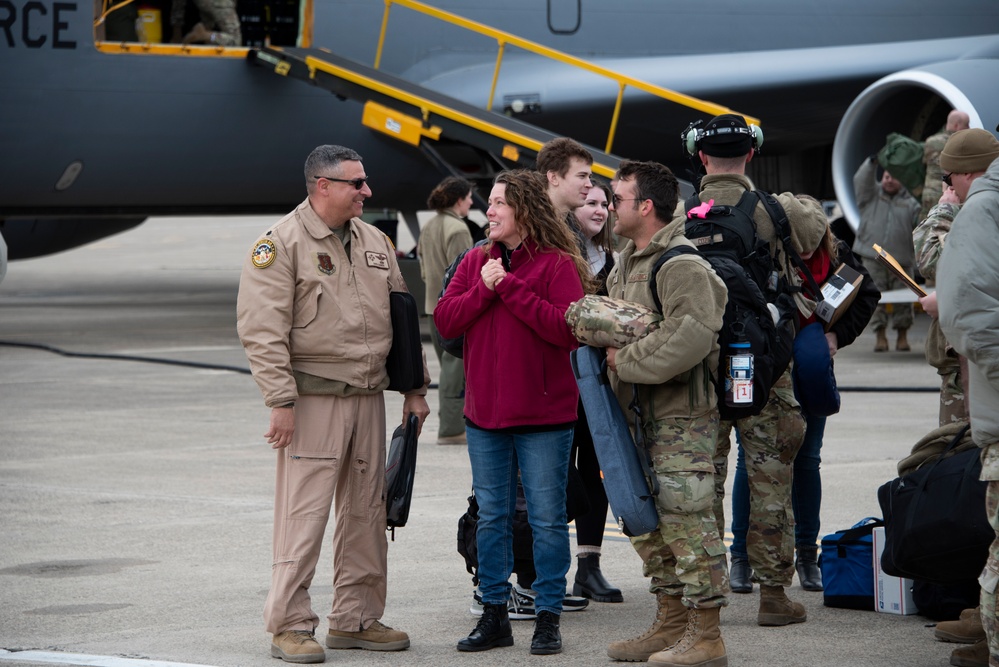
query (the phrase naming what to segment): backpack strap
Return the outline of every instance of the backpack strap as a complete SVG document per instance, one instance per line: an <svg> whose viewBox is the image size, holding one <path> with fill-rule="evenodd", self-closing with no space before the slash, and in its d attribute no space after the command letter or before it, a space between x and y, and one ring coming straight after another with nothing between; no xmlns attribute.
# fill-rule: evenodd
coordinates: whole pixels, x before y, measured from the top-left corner
<svg viewBox="0 0 999 667"><path fill-rule="evenodd" d="M714 204L709 211L714 214L710 219L711 223L724 229L730 234L739 238L747 253L753 253L756 249L759 240L754 217L757 201L750 192L746 190L740 198L739 202L734 206ZM690 226L697 223L699 217L691 218L689 212L702 203L697 193L685 200L685 211L686 223L685 232L690 240L694 240L694 233L690 230ZM739 213L744 220L739 221Z"/></svg>
<svg viewBox="0 0 999 667"><path fill-rule="evenodd" d="M649 288L657 311L662 315L662 306L657 287L656 276L663 265L670 260L682 254L700 254L698 250L688 245L679 244L663 252L656 261L651 271L649 279Z"/></svg>
<svg viewBox="0 0 999 667"><path fill-rule="evenodd" d="M684 202L684 212L686 218L690 210L700 205L701 203L698 192L695 192L687 198Z"/></svg>
<svg viewBox="0 0 999 667"><path fill-rule="evenodd" d="M769 215L774 226L776 233L793 265L801 272L812 293L812 300L818 302L824 299L820 289L798 253L794 248L791 239L790 225L785 211L781 205L771 194L758 190L752 191Z"/></svg>

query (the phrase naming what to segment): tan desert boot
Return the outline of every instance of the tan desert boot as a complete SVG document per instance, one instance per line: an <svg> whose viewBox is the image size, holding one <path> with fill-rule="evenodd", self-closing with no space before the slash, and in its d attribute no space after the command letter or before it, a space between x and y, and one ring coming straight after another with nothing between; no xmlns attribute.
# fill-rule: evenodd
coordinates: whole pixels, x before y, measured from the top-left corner
<svg viewBox="0 0 999 667"><path fill-rule="evenodd" d="M651 626L642 634L634 638L614 642L609 645L607 651L608 656L616 660L634 662L645 662L652 654L662 651L680 640L686 630L688 611L681 601L680 596L669 596L664 593L657 593L657 615Z"/></svg>
<svg viewBox="0 0 999 667"><path fill-rule="evenodd" d="M783 587L760 585L761 594L758 618L758 625L765 626L783 626L788 624L805 622L807 618L806 610L801 604L788 599Z"/></svg>
<svg viewBox="0 0 999 667"><path fill-rule="evenodd" d="M680 641L665 650L650 656L648 663L651 667L727 667L727 652L720 633L719 624L719 608L689 610L686 630Z"/></svg>
<svg viewBox="0 0 999 667"><path fill-rule="evenodd" d="M897 332L896 351L900 351L907 352L911 350L910 346L907 340L907 329L899 329Z"/></svg>
<svg viewBox="0 0 999 667"><path fill-rule="evenodd" d="M889 345L885 331L886 330L882 328L876 330L876 343L874 349L875 352L883 352L889 350Z"/></svg>
<svg viewBox="0 0 999 667"><path fill-rule="evenodd" d="M950 657L950 664L956 667L988 667L990 656L987 640L983 639L972 645L961 646L953 650Z"/></svg>
<svg viewBox="0 0 999 667"><path fill-rule="evenodd" d="M946 621L937 623L934 633L936 638L941 641L966 644L973 644L986 638L985 632L981 622L980 607L962 611L957 621Z"/></svg>

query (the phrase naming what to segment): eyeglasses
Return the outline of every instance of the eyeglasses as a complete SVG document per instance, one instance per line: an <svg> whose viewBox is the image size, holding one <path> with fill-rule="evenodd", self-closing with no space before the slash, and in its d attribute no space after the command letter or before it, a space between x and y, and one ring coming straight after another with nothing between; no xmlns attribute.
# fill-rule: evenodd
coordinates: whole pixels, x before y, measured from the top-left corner
<svg viewBox="0 0 999 667"><path fill-rule="evenodd" d="M360 190L366 184L367 178L344 179L321 176L315 176L312 178L318 179L322 178L329 181L347 183L353 186L356 190Z"/></svg>
<svg viewBox="0 0 999 667"><path fill-rule="evenodd" d="M623 198L617 195L613 195L612 202L616 209L622 202L627 201L643 201L646 199L640 198Z"/></svg>
<svg viewBox="0 0 999 667"><path fill-rule="evenodd" d="M952 177L953 173L945 173L942 177L942 181L949 187L953 187L952 181Z"/></svg>

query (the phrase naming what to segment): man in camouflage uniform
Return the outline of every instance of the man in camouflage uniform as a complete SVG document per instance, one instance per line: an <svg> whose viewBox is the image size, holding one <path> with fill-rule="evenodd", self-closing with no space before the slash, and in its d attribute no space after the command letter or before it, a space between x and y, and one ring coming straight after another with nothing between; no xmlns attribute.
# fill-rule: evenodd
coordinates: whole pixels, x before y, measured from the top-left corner
<svg viewBox="0 0 999 667"><path fill-rule="evenodd" d="M967 199L972 186L985 172L992 160L999 158L999 141L987 131L980 128L955 132L946 143L940 158L941 166L949 181L947 190L925 221L914 231L914 245L921 272L929 277L934 276L953 222ZM964 358L957 364L959 355L950 345L941 330L943 315L938 313L937 292L919 299L925 310L934 317L927 338L927 358L942 377L940 420L941 426L947 421L969 421L965 391L970 371ZM980 610L965 610L959 620L939 623L935 632L938 639L973 644L954 649L951 659L952 664L973 665L988 665L989 647L985 640ZM987 499L989 516L996 526L996 505L999 501L994 482L990 481ZM995 590L983 591L983 602L987 596L991 606L990 619L995 620ZM983 480L999 480L999 469L989 472L983 464ZM938 287L945 296L955 292L944 288L943 277ZM999 571L995 564L998 560L993 556L989 562L995 571ZM976 414L971 416L973 431L980 431L975 424ZM966 224L980 224L979 219L969 218ZM982 443L980 432L974 432L976 443ZM930 270L930 275L923 268L924 262ZM998 554L994 544L992 554ZM986 449L986 462L990 449ZM935 361L947 364L938 366Z"/></svg>
<svg viewBox="0 0 999 667"><path fill-rule="evenodd" d="M794 571L794 526L791 500L793 460L803 441L805 422L794 396L790 367L773 386L767 405L759 415L735 421L721 422L715 455L716 513L720 531L724 530L724 485L727 474L732 429L737 428L741 436L749 485L750 512L746 555L733 554L732 577L734 587L738 568L744 578L750 577L762 586L757 624L769 626L804 622L807 614L803 606L788 599L784 589L790 586ZM758 147L761 135L747 126L743 117L726 113L709 121L702 130L689 130L696 133L688 146L706 168L698 195L702 203L713 201L717 205L736 205L745 191L754 189L754 185L745 175L745 169ZM798 253L814 251L825 235L826 223L821 207L815 200L783 193L775 197L787 213L793 246ZM801 279L792 266L766 209L759 203L754 216L758 236L769 243L779 271L792 285L801 286ZM815 304L797 293L798 306L805 317L812 312ZM675 211L674 223L687 219L682 201ZM748 556L748 561L736 562L739 556Z"/></svg>
<svg viewBox="0 0 999 667"><path fill-rule="evenodd" d="M726 286L702 257L685 253L665 263L656 275L656 287L662 306L663 322L646 336L621 348L607 347L610 382L624 410L632 400L633 384L637 389L643 421L635 439L646 444L660 488L656 501L660 525L653 532L632 538L633 545L642 559L644 576L651 577L650 591L657 596L657 616L651 627L640 636L610 644L607 655L622 661L646 661L651 665L725 664L726 652L718 626L720 607L727 604L728 586L724 546L713 509L715 490L712 458L719 420L715 392L708 376L716 372L719 353L717 334L721 327L727 295ZM678 183L670 170L659 163L623 161L613 184L614 232L628 241L607 280L610 297L656 308L648 281L656 260L671 247L692 244L683 236L684 221L669 222L678 198Z"/></svg>
<svg viewBox="0 0 999 667"><path fill-rule="evenodd" d="M236 11L236 0L192 0L200 13L201 20L195 24L190 32L182 36L186 7L186 0L173 0L171 13L172 43L195 44L207 44L219 46L240 46L242 42L239 17Z"/></svg>
<svg viewBox="0 0 999 667"><path fill-rule="evenodd" d="M922 207L919 218L924 221L928 216L931 209L936 206L942 194L942 177L943 173L939 161L941 152L950 136L956 131L969 128L969 117L967 113L953 109L948 115L945 127L939 132L927 138L924 143L924 150L923 163L925 167L925 179L921 197Z"/></svg>
<svg viewBox="0 0 999 667"><path fill-rule="evenodd" d="M937 264L953 220L959 211L974 180L984 173L984 166L999 153L999 142L987 130L975 129L956 132L943 148L940 163L946 176L951 182L939 199L939 203L931 209L929 215L912 233L917 266L921 274L929 280L935 280ZM942 380L939 422L941 426L947 423L968 420L959 355L951 347L940 330L936 293L920 299L921 306L934 318L927 333L926 356L928 363L936 368ZM977 170L962 173L966 169Z"/></svg>

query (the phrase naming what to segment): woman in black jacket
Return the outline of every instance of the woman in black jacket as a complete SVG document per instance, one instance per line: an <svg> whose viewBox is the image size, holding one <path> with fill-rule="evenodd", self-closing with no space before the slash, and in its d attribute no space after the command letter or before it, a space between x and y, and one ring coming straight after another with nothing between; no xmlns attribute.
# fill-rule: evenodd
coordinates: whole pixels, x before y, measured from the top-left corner
<svg viewBox="0 0 999 667"><path fill-rule="evenodd" d="M822 591L823 587L817 560L817 543L820 526L821 485L820 454L827 416L809 413L808 383L796 377L795 389L806 420L806 432L800 449L795 458L793 468L792 501L795 521L796 569L802 587L809 591ZM828 383L833 381L832 359L838 350L854 342L868 324L881 298L881 293L863 265L844 242L837 239L827 227L826 236L816 251L803 259L817 284L822 285L843 263L863 275L857 296L843 314L824 334L829 350ZM802 329L809 325L823 327L813 316L802 322Z"/></svg>

